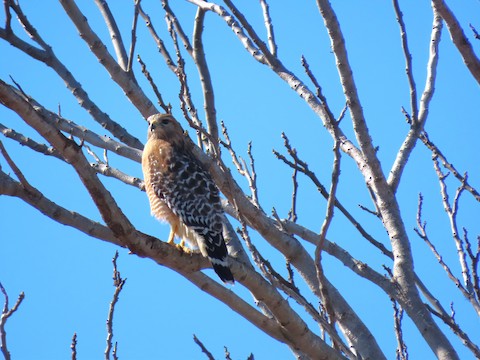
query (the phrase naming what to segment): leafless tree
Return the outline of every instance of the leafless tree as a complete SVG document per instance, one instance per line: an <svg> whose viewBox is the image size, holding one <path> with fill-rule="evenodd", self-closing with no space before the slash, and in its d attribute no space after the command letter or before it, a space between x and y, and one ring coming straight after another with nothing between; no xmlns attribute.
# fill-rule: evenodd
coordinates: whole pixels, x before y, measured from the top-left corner
<svg viewBox="0 0 480 360"><path fill-rule="evenodd" d="M285 66L278 50L269 3L261 0L258 9L266 28L260 29L230 0L218 1L188 0L196 10L191 37L186 30L193 19L176 15L168 0L162 0L164 17L150 14L139 0L135 0L131 10L133 21L129 24L119 23L105 0L95 0L110 35L111 45L105 43L73 0L60 0L61 5L90 51L140 114L137 126L147 128L143 120L158 112L174 112L196 135L195 155L208 169L224 196L224 208L228 215L227 238L235 280L252 294L245 298L212 279L203 270L210 265L199 253L187 254L152 235L140 231L123 212L101 177L111 177L138 189L138 196L143 196L143 181L115 167L115 159L122 158L134 163L140 162L143 142L126 130L127 124L111 119L89 95L71 69L67 68L56 51L29 20L16 0L4 0L5 23L0 29L0 38L34 60L43 63L55 72L78 102L111 136L104 136L39 103L28 91L28 84L17 84L14 79L0 79L0 102L43 139L39 141L11 126L0 125L0 129L9 142L9 152L2 144L1 153L12 174L5 169L0 171L0 194L18 198L55 221L75 228L89 236L129 250L140 257L148 258L182 275L194 285L227 305L263 332L287 345L299 359L383 359L388 357L380 347L378 337L338 287L329 280L329 270L323 265L326 256L336 258L356 277L371 282L393 305L392 331L398 340L397 359L408 359L407 345L403 340L402 317L407 316L438 359L459 359L456 346L452 341L452 334L456 335L475 357L480 358L480 350L474 339L479 334L469 334L437 298L426 274L419 274L414 267L412 243L422 238L476 315L480 315L480 291L478 271L480 236L476 242L457 219L460 197L470 197L478 207L480 195L463 170L456 168L428 135L425 129L435 88L441 35L449 34L473 79L480 83L480 63L469 40L478 36L474 26L465 29L443 0L433 0L431 4L433 18L425 85L419 90L413 69L407 29L398 0L393 0L392 8L397 18L409 87L409 107L402 109L409 129L392 165L380 159L369 128L376 126L365 115L340 22L329 1L317 0L318 17L327 31L346 105L337 115L322 90L321 82L304 56L301 60L303 72L295 72ZM331 138L333 151L331 161L332 167L329 185L323 183L287 136L283 133L284 149L273 152L292 172L293 189L289 216L283 219L274 208L272 215L265 211L260 199L256 165L250 143L245 161L233 144L228 129L228 114L221 113L226 123L219 120L210 64L205 53L207 18L221 22L233 31L232 41L241 43L252 60L277 77L312 110ZM427 232L422 195L418 201L416 235L405 227L404 209L397 193L416 144L431 152L443 203L451 228L451 236L457 250L460 272L446 262ZM35 186L35 179L27 179L15 162L15 143L55 158L73 168L102 216L101 223L52 201ZM361 205L371 216L369 221L343 203L339 190L340 172L344 161L354 161L365 188L371 196L371 206ZM179 91L178 99L166 97L162 83L142 58L137 37L140 27L147 29L167 70L176 77ZM357 239L384 257L384 269L353 255L345 243L341 246L328 239L329 227L338 219L349 222L357 231ZM326 202L324 215L315 228L302 225L298 220L298 210L309 205L298 199L300 176L312 182ZM286 258L286 265L268 261L258 242ZM385 232L372 235L368 230L372 223L380 223ZM119 29L131 26L131 38L126 42ZM195 94L190 84L197 77L201 86ZM447 174L456 181L448 184L457 187L453 194L447 186ZM198 109L194 99L203 98L203 110ZM163 37L157 27L166 26L168 37ZM292 299L300 306L294 306L286 299ZM3 314L12 314L7 305ZM75 335L72 345L75 354Z"/></svg>

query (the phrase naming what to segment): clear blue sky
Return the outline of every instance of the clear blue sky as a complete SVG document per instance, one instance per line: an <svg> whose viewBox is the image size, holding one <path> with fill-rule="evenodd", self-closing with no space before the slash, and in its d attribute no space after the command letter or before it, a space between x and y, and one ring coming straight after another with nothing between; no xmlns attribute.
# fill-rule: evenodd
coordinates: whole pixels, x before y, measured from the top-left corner
<svg viewBox="0 0 480 360"><path fill-rule="evenodd" d="M72 334L78 333L78 359L102 358L106 339L105 321L113 292L111 259L117 248L49 220L17 198L0 197L0 280L10 295L11 305L22 290L27 294L22 306L7 324L9 347L14 359L68 359ZM206 17L205 50L214 85L218 117L226 122L236 150L246 158L247 143L252 140L257 169L260 201L267 214L273 206L285 218L290 207L291 171L272 156L272 148L282 151L281 131L286 133L303 158L327 186L330 178L332 141L316 116L292 90L266 67L254 62L222 20L210 12ZM127 281L116 308L113 331L121 359L204 359L191 335L196 334L216 357L223 358L223 345L228 347L233 359L244 359L252 352L256 359L292 359L289 349L265 335L221 303L204 294L176 273L120 249L119 269ZM333 1L346 41L347 49L367 121L385 172L389 169L408 129L400 108L409 106L409 92L398 28L391 2L377 1ZM458 293L414 231L418 192L424 195L424 215L431 238L459 277L460 271L429 152L419 143L398 190L402 214L412 242L416 269L447 309L453 300L457 319L479 344L478 319ZM436 90L425 129L461 172L468 170L470 182L480 188L480 169L473 156L478 154L480 89L468 73L444 28L441 45ZM101 109L139 138L144 139L147 125L84 44L58 2L21 2L30 21ZM310 85L299 61L304 54L324 90L333 111L338 115L345 104L327 35L314 1L306 3L269 4L282 63ZM29 95L54 112L60 103L63 116L102 134L106 134L83 110L52 70L0 41L0 79L9 82L11 75ZM97 220L101 219L73 170L59 161L35 153L5 138L0 138L28 180L54 202ZM376 287L355 276L336 260L326 256L324 266L327 275L371 329L389 359L395 357L392 311L388 300ZM424 86L432 20L429 2L402 2L419 93ZM354 163L344 154L338 197L375 237L389 246L387 237L379 221L359 209L357 205L372 206ZM146 195L113 179L101 178L132 222L141 230L165 240L170 229L151 218ZM181 119L176 78L165 66L140 18L136 50L147 64L166 101L171 102L177 117ZM338 214L327 237L350 251L353 255L383 273L382 264L390 264L375 249L367 245L345 220ZM311 183L300 177L299 222L317 232L321 227L326 204ZM468 228L472 242L480 232L478 206L466 193L461 201L460 225ZM469 22L479 27L480 2L471 0L452 6L478 52L480 44L470 36ZM429 359L434 357L407 317L404 321L407 347L413 359ZM131 1L111 1L110 5L119 22L125 43L129 46L132 11ZM112 51L102 19L93 2L78 2L93 28ZM26 127L14 113L0 106L0 122L40 141L39 136ZM195 6L185 2L171 2L187 33L191 35ZM143 5L172 52L160 3ZM240 8L263 36L264 26L258 2ZM110 165L141 178L140 165L110 155ZM191 63L188 59L193 99L203 119L200 86ZM264 245L264 241L252 231L253 240L266 257L283 269L283 259ZM474 357L447 331L462 360ZM348 116L342 125L345 132L351 134ZM239 284L233 290L250 298ZM146 83L135 62L139 83ZM3 157L0 161L3 171L9 171ZM450 180L450 192L459 184ZM238 178L244 189L249 189L245 181Z"/></svg>

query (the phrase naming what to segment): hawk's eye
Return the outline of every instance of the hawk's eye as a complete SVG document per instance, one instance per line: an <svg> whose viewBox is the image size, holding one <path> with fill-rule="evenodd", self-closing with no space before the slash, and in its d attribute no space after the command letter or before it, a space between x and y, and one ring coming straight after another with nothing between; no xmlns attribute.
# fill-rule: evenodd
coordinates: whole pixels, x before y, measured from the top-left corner
<svg viewBox="0 0 480 360"><path fill-rule="evenodd" d="M169 119L163 119L162 122L163 125L167 125L170 121Z"/></svg>

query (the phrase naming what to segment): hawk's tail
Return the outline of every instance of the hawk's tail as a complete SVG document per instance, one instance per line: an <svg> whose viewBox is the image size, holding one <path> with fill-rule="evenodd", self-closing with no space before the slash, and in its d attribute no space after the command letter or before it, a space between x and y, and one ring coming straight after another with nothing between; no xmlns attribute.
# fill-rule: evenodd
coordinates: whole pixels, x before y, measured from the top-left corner
<svg viewBox="0 0 480 360"><path fill-rule="evenodd" d="M209 257L209 259L215 272L224 283L228 283L233 284L234 282L234 278L232 273L227 263L226 257L223 261L216 258Z"/></svg>
<svg viewBox="0 0 480 360"><path fill-rule="evenodd" d="M199 246L202 253L208 257L211 263L214 270L223 282L233 284L234 282L234 278L232 273L229 267L228 260L228 252L221 232L209 232L203 236L204 242L199 242Z"/></svg>

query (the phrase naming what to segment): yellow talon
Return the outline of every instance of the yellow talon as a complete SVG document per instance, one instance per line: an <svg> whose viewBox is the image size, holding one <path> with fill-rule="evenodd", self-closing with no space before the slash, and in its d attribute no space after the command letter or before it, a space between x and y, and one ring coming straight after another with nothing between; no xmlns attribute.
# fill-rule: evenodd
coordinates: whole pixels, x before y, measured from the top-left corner
<svg viewBox="0 0 480 360"><path fill-rule="evenodd" d="M192 251L187 245L186 247L185 241L183 238L180 243L175 245L178 249L186 253L191 253Z"/></svg>

